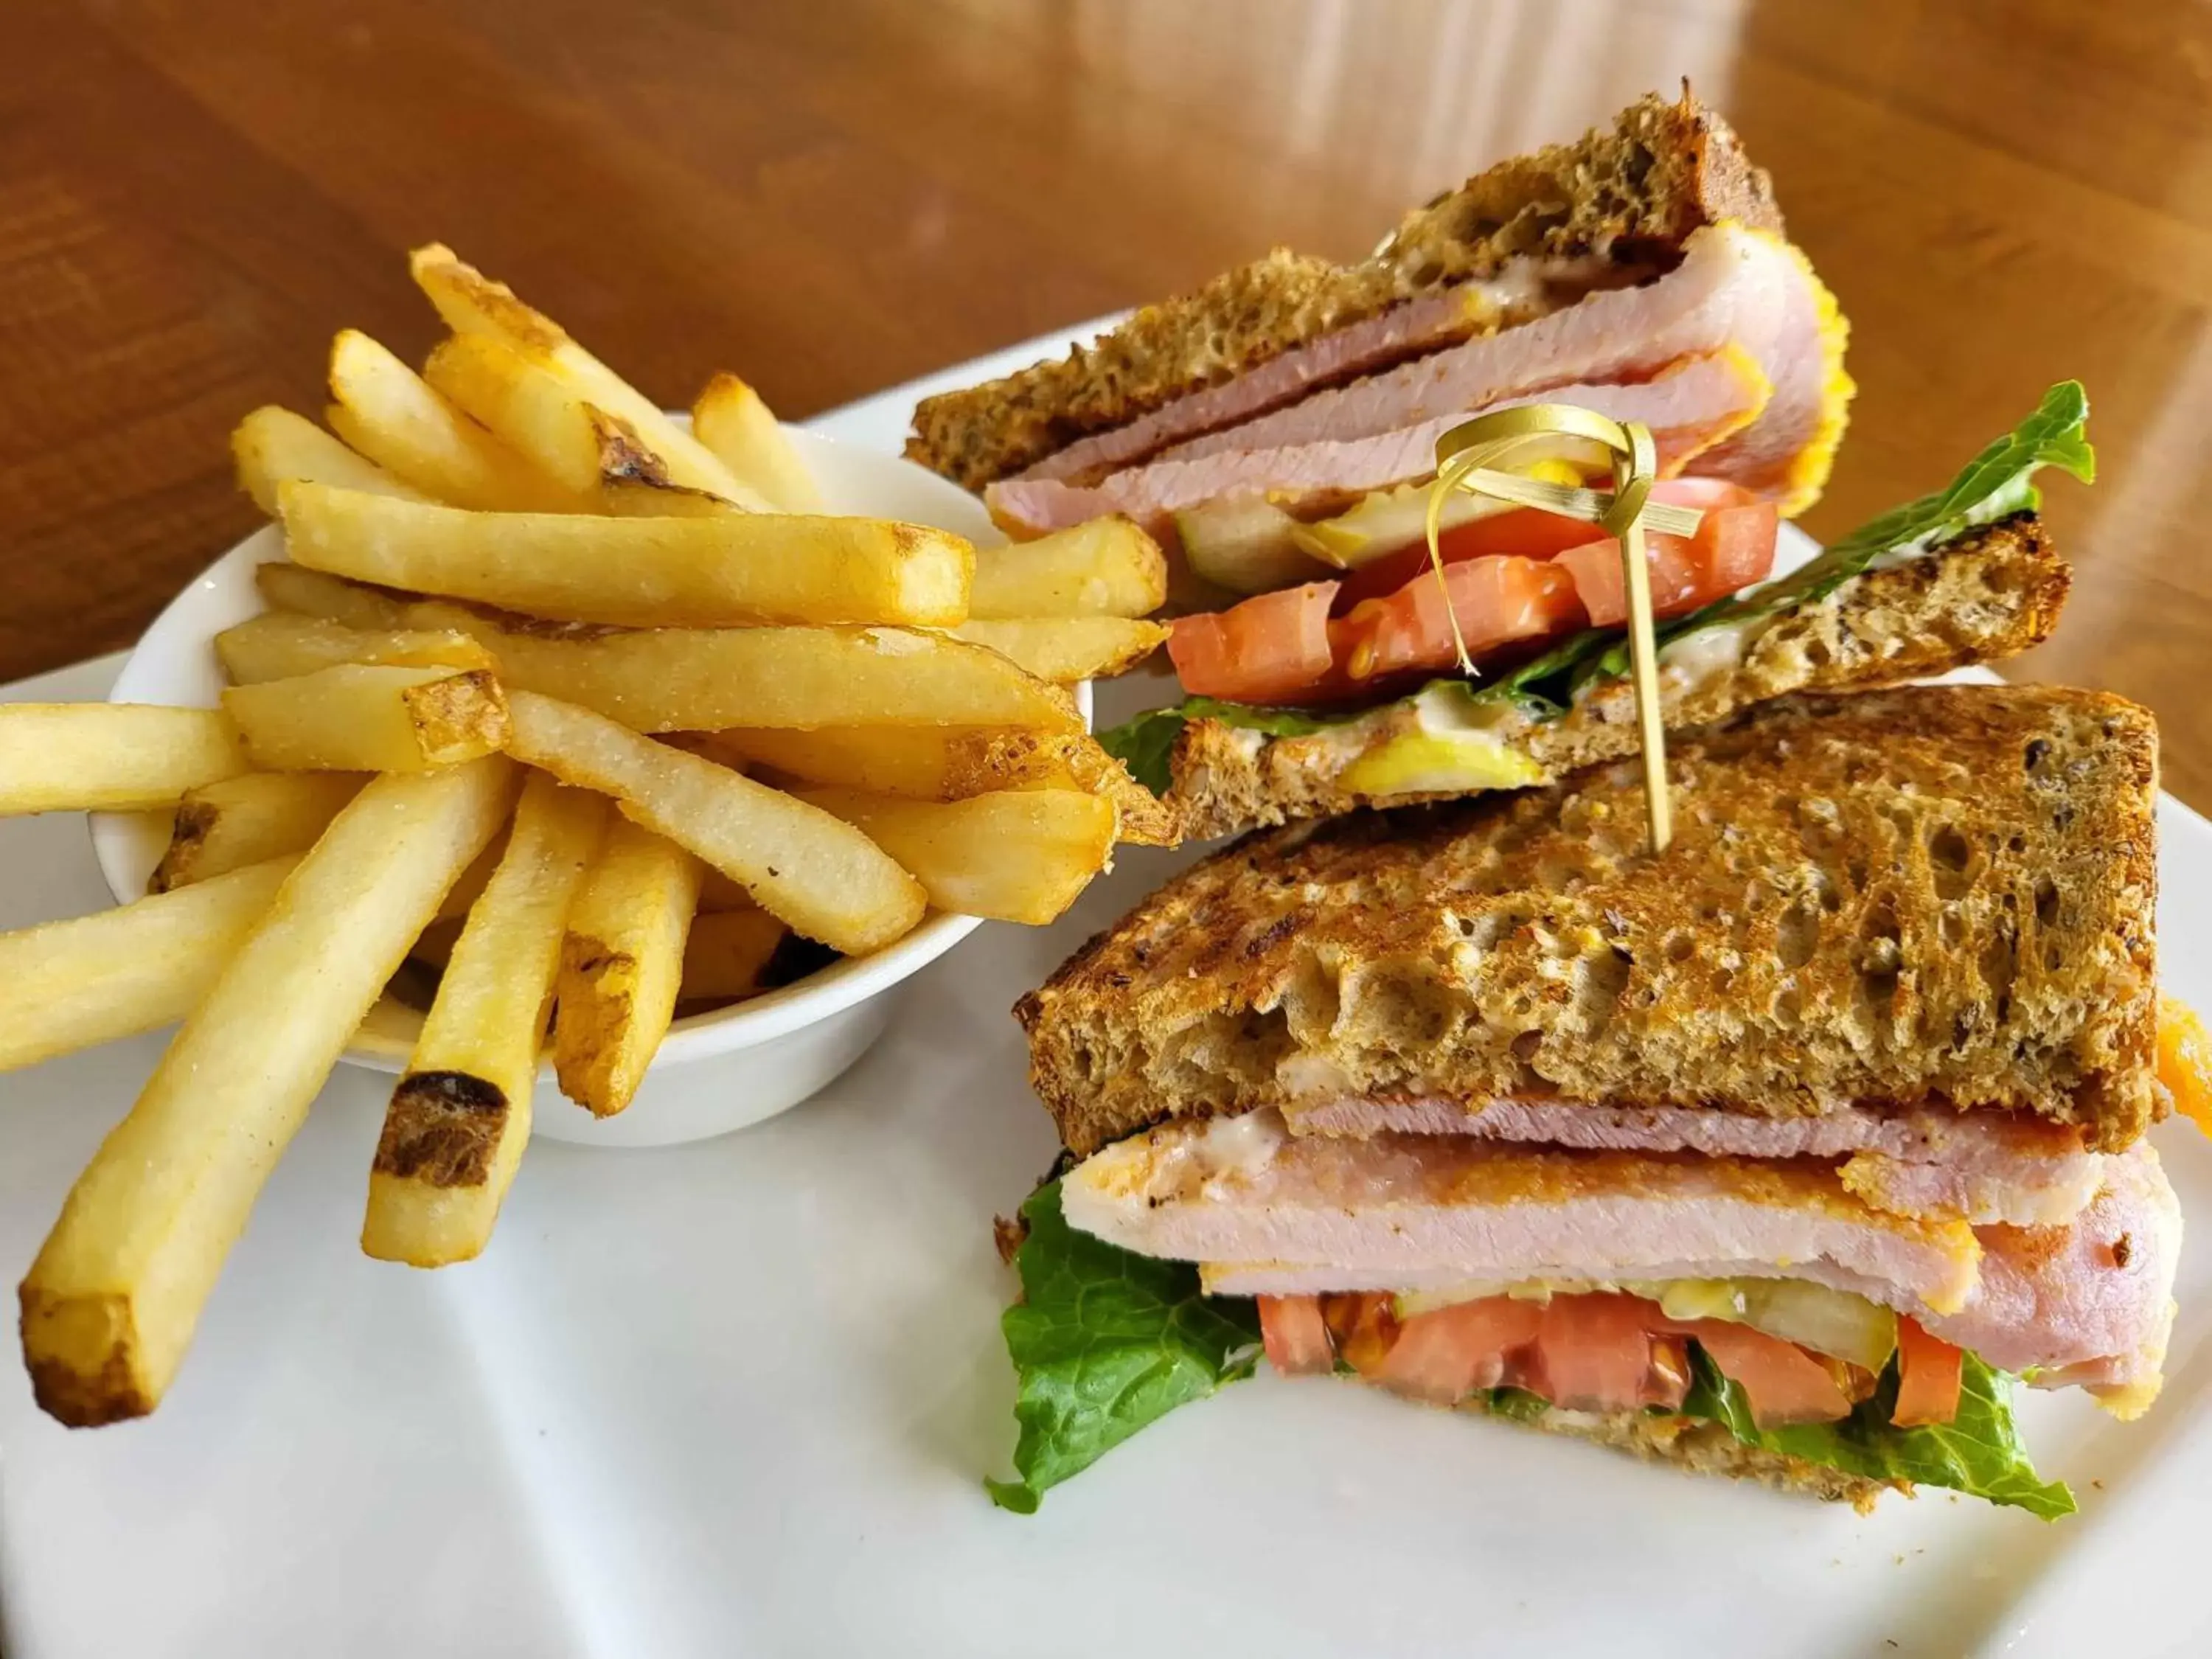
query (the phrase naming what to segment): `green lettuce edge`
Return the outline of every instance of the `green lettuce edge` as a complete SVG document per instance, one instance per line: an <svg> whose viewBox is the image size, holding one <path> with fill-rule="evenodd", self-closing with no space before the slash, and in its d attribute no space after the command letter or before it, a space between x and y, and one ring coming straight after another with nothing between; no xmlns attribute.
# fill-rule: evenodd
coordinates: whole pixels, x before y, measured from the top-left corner
<svg viewBox="0 0 2212 1659"><path fill-rule="evenodd" d="M1018 1513L1034 1513L1043 1490L1072 1476L1165 1413L1252 1374L1260 1354L1257 1305L1249 1298L1205 1297L1194 1266L1135 1255L1070 1227L1062 1216L1059 1183L1041 1187L1020 1208L1029 1232L1013 1258L1024 1295L1002 1317L1002 1332L1018 1374L1016 1480L985 1482L994 1502Z"/></svg>
<svg viewBox="0 0 2212 1659"><path fill-rule="evenodd" d="M1883 556L1923 550L2041 504L2033 476L2044 466L2057 466L2087 484L2095 480L2095 456L2085 434L2089 404L2081 383L2068 380L2052 386L2018 428L1988 444L1945 489L1891 509L1833 543L1798 570L1743 594L1723 599L1657 629L1662 644L1711 628L1768 617L1799 605L1817 603ZM1207 718L1277 738L1311 735L1375 714L1373 707L1338 714L1245 705L1194 696L1175 705L1146 712L1098 734L1099 741L1152 793L1164 797L1172 783L1170 759L1176 738L1190 721ZM1629 665L1626 631L1617 629L1588 629L1477 687L1456 679L1431 683L1464 686L1476 702L1515 699L1540 718L1558 716L1586 684L1626 674Z"/></svg>
<svg viewBox="0 0 2212 1659"><path fill-rule="evenodd" d="M1963 1354L1958 1413L1950 1424L1903 1428L1891 1423L1899 1381L1893 1360L1870 1395L1842 1421L1759 1429L1746 1397L1694 1340L1691 1342L1692 1381L1680 1414L1717 1423L1743 1443L1875 1480L1899 1480L1961 1492L2053 1520L2075 1512L2075 1499L2063 1482L2045 1482L2037 1475L2022 1443L2012 1411L2017 1380L1969 1353Z"/></svg>

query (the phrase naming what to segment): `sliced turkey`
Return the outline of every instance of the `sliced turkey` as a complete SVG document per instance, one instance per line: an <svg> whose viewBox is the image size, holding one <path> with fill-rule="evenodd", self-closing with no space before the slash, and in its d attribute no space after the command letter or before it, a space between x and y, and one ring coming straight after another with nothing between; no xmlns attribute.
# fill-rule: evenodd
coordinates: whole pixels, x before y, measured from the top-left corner
<svg viewBox="0 0 2212 1659"><path fill-rule="evenodd" d="M1290 1137L1277 1114L1264 1111L1224 1121L1170 1123L1102 1150L1066 1176L1061 1198L1069 1223L1137 1253L1212 1263L1315 1264L1359 1281L1295 1288L1401 1290L1518 1279L1770 1276L1785 1261L1799 1277L1838 1276L1848 1290L1872 1283L1899 1286L1921 1304L1956 1310L1972 1291L1981 1249L1967 1224L1884 1213L1844 1191L1829 1166L1808 1160L1778 1163L1700 1157L1522 1147L1465 1136L1379 1135L1360 1141Z"/></svg>
<svg viewBox="0 0 2212 1659"><path fill-rule="evenodd" d="M1220 453L1194 459L1158 461L1113 474L1091 486L1046 479L994 483L984 491L987 503L998 523L1017 536L1036 536L1118 512L1158 530L1173 513L1228 496L1264 496L1294 514L1308 500L1326 501L1423 477L1434 472L1436 441L1465 416L1454 412L1375 434ZM1580 384L1503 400L1496 408L1541 400L1585 406L1619 421L1639 421L1652 428L1662 473L1678 471L1689 459L1749 425L1766 405L1771 387L1754 359L1741 349L1680 360L1650 382L1628 385Z"/></svg>
<svg viewBox="0 0 2212 1659"><path fill-rule="evenodd" d="M2007 1370L2050 1369L2067 1380L2124 1386L2154 1376L2169 1313L2181 1229L2177 1203L2148 1145L2101 1160L2102 1189L2070 1224L2048 1227L1982 1226L1899 1216L1871 1207L1844 1188L1832 1167L1809 1159L1759 1162L1738 1158L1526 1147L1468 1136L1381 1133L1362 1141L1291 1136L1274 1113L1220 1121L1172 1123L1103 1150L1064 1177L1061 1200L1070 1223L1129 1250L1204 1263L1207 1291L1223 1294L1300 1294L1334 1291L1420 1291L1545 1279L1598 1284L1688 1278L1797 1277L1865 1296L1917 1318L1932 1333Z"/></svg>

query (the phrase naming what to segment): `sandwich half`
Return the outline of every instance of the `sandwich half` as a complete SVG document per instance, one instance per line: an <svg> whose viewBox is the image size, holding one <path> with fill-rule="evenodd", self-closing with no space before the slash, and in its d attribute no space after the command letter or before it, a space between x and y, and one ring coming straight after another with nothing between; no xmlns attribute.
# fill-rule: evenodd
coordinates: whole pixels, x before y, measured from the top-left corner
<svg viewBox="0 0 2212 1659"><path fill-rule="evenodd" d="M2035 687L1948 686L1773 700L1671 744L1675 840L1652 856L1635 764L1598 765L1542 790L1306 823L1251 837L1194 867L1080 951L1020 1006L1036 1087L1067 1148L1061 1171L1024 1206L1023 1300L1006 1322L1021 1378L1019 1480L994 1489L1017 1508L1166 1410L1254 1368L1350 1375L1404 1395L1863 1504L1885 1487L1939 1485L2054 1516L2072 1499L2035 1474L2012 1420L2013 1382L2083 1389L2127 1417L2159 1389L2182 1221L2146 1131L2171 1100L2159 1076L2154 927L2156 732L2148 712L2112 696Z"/></svg>
<svg viewBox="0 0 2212 1659"><path fill-rule="evenodd" d="M984 386L926 399L916 410L908 456L977 492L1012 535L1036 535L1115 511L1182 536L1200 566L1256 561L1261 526L1323 520L1425 471L1437 423L1542 392L1632 403L1650 416L1672 459L1742 483L1795 511L1817 495L1840 435L1850 387L1841 369L1844 327L1832 299L1788 242L1767 173L1750 163L1731 128L1686 92L1675 101L1650 94L1583 138L1501 162L1408 215L1370 258L1348 266L1278 250L1183 295L1142 310L1095 343ZM1633 387L1703 366L1664 392L1639 397Z"/></svg>

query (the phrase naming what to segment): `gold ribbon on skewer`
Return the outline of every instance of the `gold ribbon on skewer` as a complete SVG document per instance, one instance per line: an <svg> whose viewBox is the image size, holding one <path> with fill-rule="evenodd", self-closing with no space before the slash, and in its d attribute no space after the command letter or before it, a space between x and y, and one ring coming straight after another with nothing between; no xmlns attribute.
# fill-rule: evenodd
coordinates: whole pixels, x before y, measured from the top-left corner
<svg viewBox="0 0 2212 1659"><path fill-rule="evenodd" d="M1638 708L1651 848L1662 852L1671 840L1671 815L1656 671L1656 646L1645 538L1647 532L1681 535L1694 534L1702 515L1695 511L1648 501L1656 475L1656 448L1650 429L1640 422L1622 423L1576 405L1535 404L1480 416L1450 429L1437 443L1437 471L1427 507L1426 539L1433 570L1445 590L1445 608L1461 668L1471 677L1475 672L1451 604L1439 542L1443 510L1454 490L1480 495L1592 523L1618 541L1623 562L1632 677ZM1498 470L1515 458L1557 459L1610 467L1613 487L1611 494L1532 478ZM1532 447L1544 451L1540 459L1526 454Z"/></svg>

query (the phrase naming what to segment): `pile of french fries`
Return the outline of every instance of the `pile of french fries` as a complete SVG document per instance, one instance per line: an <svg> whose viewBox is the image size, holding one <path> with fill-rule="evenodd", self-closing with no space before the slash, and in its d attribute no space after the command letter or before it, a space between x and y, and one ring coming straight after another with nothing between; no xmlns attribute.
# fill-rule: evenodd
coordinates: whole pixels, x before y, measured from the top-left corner
<svg viewBox="0 0 2212 1659"><path fill-rule="evenodd" d="M0 936L0 1066L12 1067L182 1020L155 1076L79 1179L21 1290L23 1351L40 1406L64 1424L91 1425L150 1412L176 1375L205 1298L266 1177L355 1032L389 1018L395 986L434 986L370 1170L362 1246L371 1256L434 1267L483 1250L530 1133L532 1085L549 1045L562 1091L596 1115L623 1110L678 1013L741 1000L778 981L778 963L882 950L936 909L1036 924L1058 916L1122 842L1165 839L1159 805L1088 736L1067 685L1134 665L1161 643L1165 561L1133 526L1109 522L1004 550L914 525L829 515L801 459L752 389L726 374L707 385L687 430L508 290L434 246L412 256L413 277L452 331L418 373L366 335L341 332L331 353L329 430L277 407L248 415L233 437L240 483L283 526L289 559L258 570L265 611L214 641L229 683L217 710L114 705L0 707L0 811L171 811L174 827L146 897L105 913Z"/></svg>

